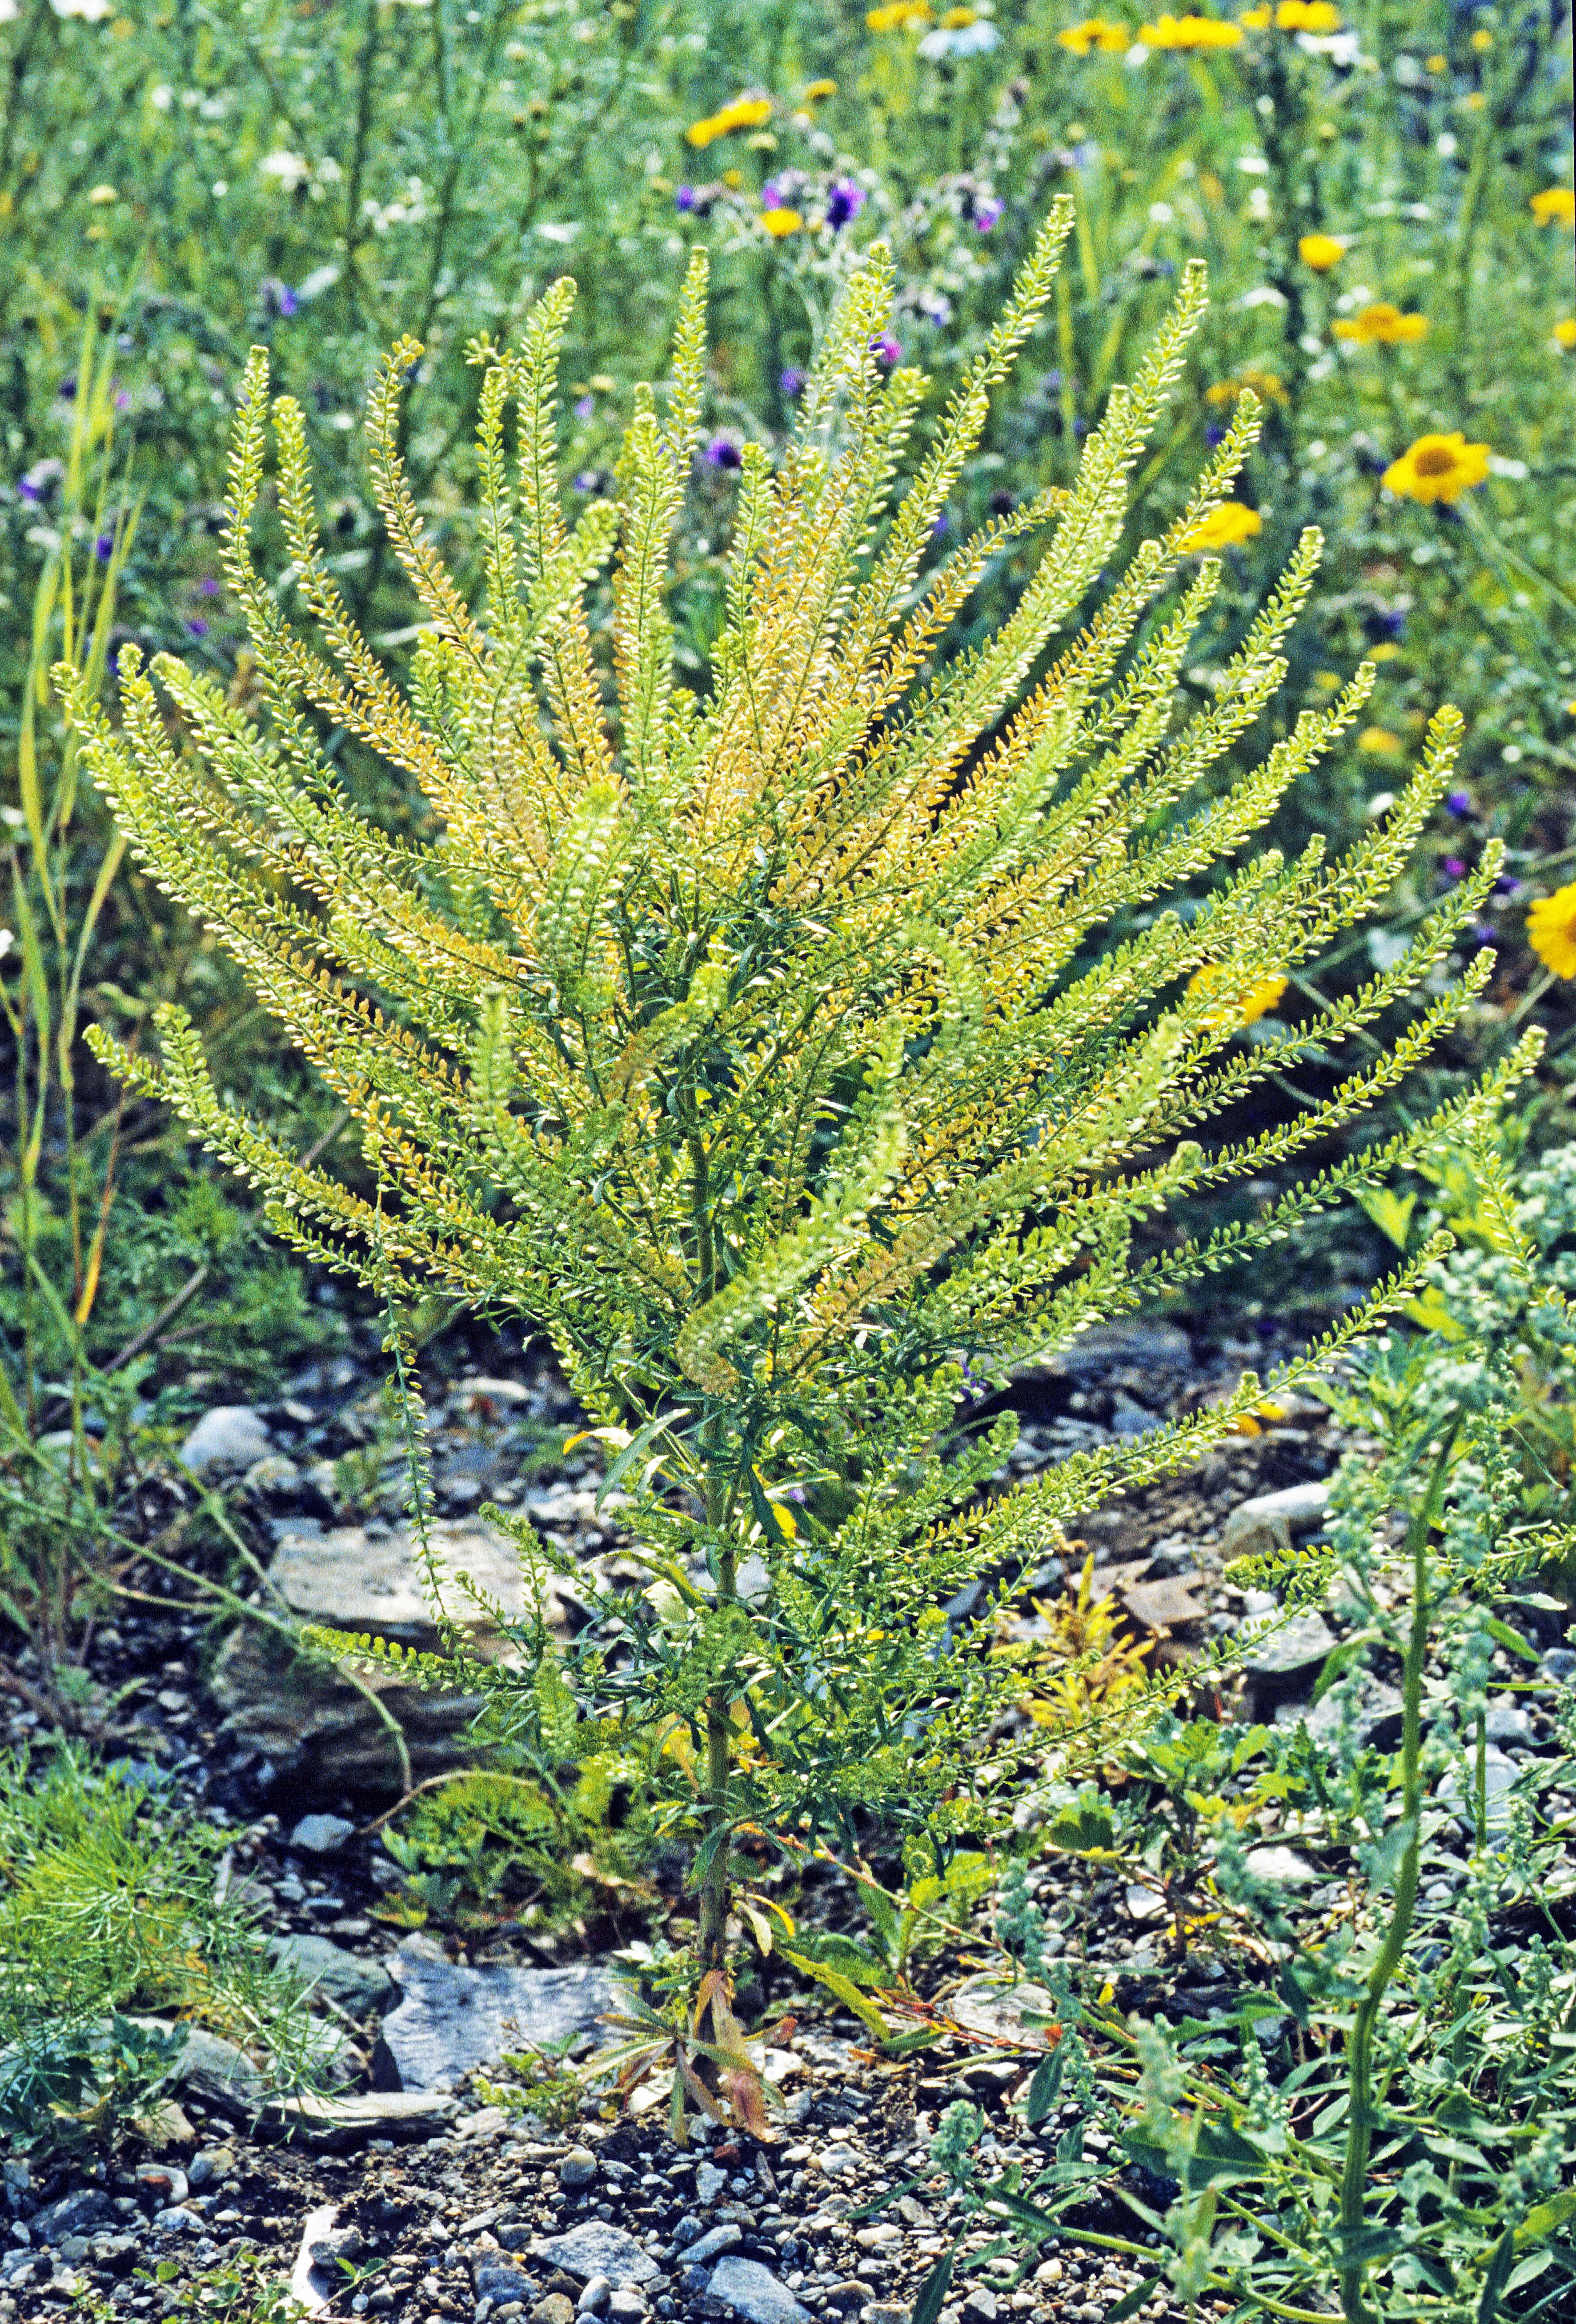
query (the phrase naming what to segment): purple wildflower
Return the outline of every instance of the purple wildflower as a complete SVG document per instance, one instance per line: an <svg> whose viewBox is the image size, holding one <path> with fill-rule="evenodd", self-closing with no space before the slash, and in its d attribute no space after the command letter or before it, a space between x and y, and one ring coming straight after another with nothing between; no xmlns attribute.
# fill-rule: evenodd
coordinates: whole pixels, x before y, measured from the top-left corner
<svg viewBox="0 0 1576 2324"><path fill-rule="evenodd" d="M1205 427L1206 446L1211 448L1217 447L1224 439L1225 429L1217 425L1212 424Z"/></svg>
<svg viewBox="0 0 1576 2324"><path fill-rule="evenodd" d="M889 330L870 341L871 349L883 364L889 367L896 365L902 356L902 346Z"/></svg>
<svg viewBox="0 0 1576 2324"><path fill-rule="evenodd" d="M1005 205L1000 198L991 196L979 200L974 206L973 223L978 232L984 234L991 232L1003 215Z"/></svg>
<svg viewBox="0 0 1576 2324"><path fill-rule="evenodd" d="M762 186L760 198L763 209L771 210L782 207L784 199L782 189L775 180L769 180Z"/></svg>
<svg viewBox="0 0 1576 2324"><path fill-rule="evenodd" d="M696 208L696 190L691 185L684 184L675 189L674 202L676 209L681 213L688 213Z"/></svg>
<svg viewBox="0 0 1576 2324"><path fill-rule="evenodd" d="M132 401L130 393L123 390L116 392L114 397L114 407L116 411L125 411L131 408Z"/></svg>
<svg viewBox="0 0 1576 2324"><path fill-rule="evenodd" d="M199 618L194 617L187 620L184 625L189 634L198 640L207 636L209 627L208 622Z"/></svg>
<svg viewBox="0 0 1576 2324"><path fill-rule="evenodd" d="M599 489L601 481L599 472L592 469L585 469L576 473L572 479L572 486L576 492L585 494L595 493Z"/></svg>
<svg viewBox="0 0 1576 2324"><path fill-rule="evenodd" d="M18 493L23 500L36 505L42 503L64 476L65 471L60 459L50 457L38 461L18 479Z"/></svg>
<svg viewBox="0 0 1576 2324"><path fill-rule="evenodd" d="M1508 897L1515 897L1521 892L1523 883L1513 874L1507 872L1499 875L1495 883L1495 892Z"/></svg>
<svg viewBox="0 0 1576 2324"><path fill-rule="evenodd" d="M66 401L74 401L77 393L77 381L75 375L68 374L62 379L58 392L60 399Z"/></svg>
<svg viewBox="0 0 1576 2324"><path fill-rule="evenodd" d="M96 558L102 563L107 563L113 555L115 544L115 535L110 532L105 532L97 537L94 545Z"/></svg>
<svg viewBox="0 0 1576 2324"><path fill-rule="evenodd" d="M790 400L796 400L804 390L807 375L798 366L789 365L781 370L779 379L779 387L781 393Z"/></svg>
<svg viewBox="0 0 1576 2324"><path fill-rule="evenodd" d="M742 454L739 445L729 436L718 435L707 445L704 456L708 464L720 470L739 470L742 466Z"/></svg>
<svg viewBox="0 0 1576 2324"><path fill-rule="evenodd" d="M198 584L198 595L207 597L212 597L219 595L220 584L217 579L210 576L200 578Z"/></svg>
<svg viewBox="0 0 1576 2324"><path fill-rule="evenodd" d="M587 393L577 400L574 406L575 416L584 421L588 420L593 418L595 409L594 398L591 394Z"/></svg>
<svg viewBox="0 0 1576 2324"><path fill-rule="evenodd" d="M852 181L839 180L833 185L828 195L826 212L826 224L835 232L853 221L862 206L866 198L863 189Z"/></svg>
<svg viewBox="0 0 1576 2324"><path fill-rule="evenodd" d="M1444 803L1448 813L1458 819L1469 817L1472 812L1472 805L1470 794L1465 789L1456 788L1447 794Z"/></svg>
<svg viewBox="0 0 1576 2324"><path fill-rule="evenodd" d="M1467 866L1463 859L1456 856L1450 856L1443 859L1441 867L1442 871L1445 877L1452 881L1458 881L1465 876Z"/></svg>
<svg viewBox="0 0 1576 2324"><path fill-rule="evenodd" d="M931 529L932 539L941 538L949 530L949 518L946 511L944 509L937 513Z"/></svg>

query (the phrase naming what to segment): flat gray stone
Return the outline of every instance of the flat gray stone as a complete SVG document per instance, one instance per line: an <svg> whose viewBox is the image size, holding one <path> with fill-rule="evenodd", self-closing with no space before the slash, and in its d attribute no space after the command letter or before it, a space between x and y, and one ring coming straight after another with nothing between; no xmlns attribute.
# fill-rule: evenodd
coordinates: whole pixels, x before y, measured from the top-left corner
<svg viewBox="0 0 1576 2324"><path fill-rule="evenodd" d="M749 2324L810 2324L809 2314L791 2292L760 2262L729 2256L719 2260L707 2284L707 2295L731 2309Z"/></svg>
<svg viewBox="0 0 1576 2324"><path fill-rule="evenodd" d="M1321 1877L1315 1868L1291 1849L1283 1845L1267 1845L1248 1850L1245 1859L1246 1869L1258 1879L1286 1886L1304 1886L1317 1882Z"/></svg>
<svg viewBox="0 0 1576 2324"><path fill-rule="evenodd" d="M448 2090L477 2066L495 2066L505 2054L529 2046L548 2050L567 2038L590 2029L616 1999L615 1981L608 1969L596 1965L546 1969L493 1965L466 1969L428 1958L407 1942L385 1964L404 1997L383 2020L373 2069L380 2081L403 2090Z"/></svg>
<svg viewBox="0 0 1576 2324"><path fill-rule="evenodd" d="M255 1408L243 1405L216 1406L206 1412L189 1432L180 1450L180 1460L193 1474L205 1479L225 1472L248 1470L272 1451L272 1438L261 1414Z"/></svg>
<svg viewBox="0 0 1576 2324"><path fill-rule="evenodd" d="M290 1831L288 1845L313 1855L326 1855L336 1852L343 1843L354 1836L355 1825L345 1817L326 1813L313 1813L301 1818Z"/></svg>
<svg viewBox="0 0 1576 2324"><path fill-rule="evenodd" d="M438 2093L375 2092L354 2096L307 2092L271 2102L263 2109L258 2127L277 2132L291 2141L318 2150L344 2151L375 2138L426 2138L447 2129L458 2113L458 2099Z"/></svg>
<svg viewBox="0 0 1576 2324"><path fill-rule="evenodd" d="M685 2255L687 2265L702 2265L736 2249L742 2241L742 2230L738 2225L731 2222L719 2225L705 2232L691 2245Z"/></svg>
<svg viewBox="0 0 1576 2324"><path fill-rule="evenodd" d="M643 2283L659 2272L657 2264L631 2235L619 2227L600 2220L586 2220L559 2236L532 2238L530 2255L560 2268L583 2283L603 2274L615 2289Z"/></svg>
<svg viewBox="0 0 1576 2324"><path fill-rule="evenodd" d="M1331 1485L1325 1480L1313 1480L1255 1498L1240 1504L1227 1519L1221 1535L1221 1553L1227 1558L1283 1554L1290 1549L1294 1535L1312 1530L1322 1522L1329 1504Z"/></svg>
<svg viewBox="0 0 1576 2324"><path fill-rule="evenodd" d="M1491 1744L1485 1752L1486 1828L1491 1835L1503 1832L1509 1823L1510 1790L1522 1771L1516 1760ZM1436 1789L1435 1799L1451 1807L1469 1831L1475 1825L1478 1795L1475 1751L1470 1751L1462 1766L1447 1769Z"/></svg>
<svg viewBox="0 0 1576 2324"><path fill-rule="evenodd" d="M322 1995L355 2019L393 2002L398 1989L382 1960L355 1956L322 1936L290 1933L270 1939L267 1950L277 1966L292 1970L311 1987L311 1995Z"/></svg>
<svg viewBox="0 0 1576 2324"><path fill-rule="evenodd" d="M1351 1740L1359 1748L1371 1742L1386 1749L1398 1743L1405 1705L1400 1691L1369 1672L1362 1673L1351 1714ZM1305 1712L1281 1713L1276 1716L1294 1725L1302 1717L1311 1737L1332 1748L1338 1742L1347 1719L1345 1682Z"/></svg>
<svg viewBox="0 0 1576 2324"><path fill-rule="evenodd" d="M1008 2046L1044 2047L1045 2031L1041 2025L1025 2024L1026 2011L1048 2021L1055 2018L1056 2007L1051 1994L1040 1985L1026 1979L1009 1985L989 1976L972 1979L954 1994L949 2011L958 2024L969 2031Z"/></svg>
<svg viewBox="0 0 1576 2324"><path fill-rule="evenodd" d="M1267 1679L1287 1678L1321 1664L1337 1642L1322 1616L1315 1611L1296 1615L1249 1648L1243 1667L1252 1676Z"/></svg>
<svg viewBox="0 0 1576 2324"><path fill-rule="evenodd" d="M1185 1368L1192 1363L1192 1345L1184 1330L1170 1321L1123 1318L1092 1326L1064 1343L1012 1367L1014 1380L1085 1377L1119 1364L1140 1364L1149 1368Z"/></svg>

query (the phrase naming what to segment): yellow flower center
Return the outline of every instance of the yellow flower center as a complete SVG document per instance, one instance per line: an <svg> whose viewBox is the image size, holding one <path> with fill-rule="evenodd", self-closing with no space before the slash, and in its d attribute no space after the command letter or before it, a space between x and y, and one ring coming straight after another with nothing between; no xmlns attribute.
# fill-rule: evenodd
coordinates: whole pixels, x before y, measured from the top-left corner
<svg viewBox="0 0 1576 2324"><path fill-rule="evenodd" d="M1448 445L1433 445L1420 447L1414 456L1414 465L1419 475L1438 476L1449 474L1457 464L1457 455Z"/></svg>

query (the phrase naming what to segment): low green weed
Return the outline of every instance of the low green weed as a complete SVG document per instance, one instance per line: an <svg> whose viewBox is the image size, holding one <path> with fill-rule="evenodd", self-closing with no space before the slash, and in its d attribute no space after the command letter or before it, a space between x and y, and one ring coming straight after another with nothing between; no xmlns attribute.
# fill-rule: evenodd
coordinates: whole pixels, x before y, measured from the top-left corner
<svg viewBox="0 0 1576 2324"><path fill-rule="evenodd" d="M0 1763L0 2130L22 2146L71 2146L109 2140L150 2107L178 2073L188 2024L199 2024L264 2057L281 2085L311 2082L323 2064L321 2035L301 2005L297 1983L268 1964L262 1935L242 1907L214 1894L223 1835L165 1806L143 1786L61 1748L43 1767L15 1756ZM148 2026L141 2013L153 2013L169 2024Z"/></svg>

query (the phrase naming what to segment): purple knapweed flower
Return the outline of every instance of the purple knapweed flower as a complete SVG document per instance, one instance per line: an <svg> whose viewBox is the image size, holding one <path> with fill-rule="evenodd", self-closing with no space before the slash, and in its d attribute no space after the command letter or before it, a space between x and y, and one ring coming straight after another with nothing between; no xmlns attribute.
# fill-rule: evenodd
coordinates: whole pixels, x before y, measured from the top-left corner
<svg viewBox="0 0 1576 2324"><path fill-rule="evenodd" d="M198 584L198 593L204 597L212 597L219 595L220 584L217 579L210 576L200 578Z"/></svg>
<svg viewBox="0 0 1576 2324"><path fill-rule="evenodd" d="M578 472L572 477L572 487L576 492L585 494L595 493L599 489L601 481L598 471L586 469Z"/></svg>
<svg viewBox="0 0 1576 2324"><path fill-rule="evenodd" d="M760 196L763 209L771 210L783 207L784 199L782 189L775 180L769 180L763 184Z"/></svg>
<svg viewBox="0 0 1576 2324"><path fill-rule="evenodd" d="M588 393L578 399L574 406L575 416L584 421L593 418L595 409L594 397Z"/></svg>
<svg viewBox="0 0 1576 2324"><path fill-rule="evenodd" d="M794 365L788 365L780 372L778 383L780 392L788 399L795 400L801 394L806 384L806 375L803 370Z"/></svg>
<svg viewBox="0 0 1576 2324"><path fill-rule="evenodd" d="M38 461L18 479L17 491L23 500L35 505L41 503L56 484L63 479L65 472L61 460L51 457Z"/></svg>
<svg viewBox="0 0 1576 2324"><path fill-rule="evenodd" d="M97 560L102 563L107 563L113 555L115 544L115 535L110 532L105 532L97 537L94 544L95 555Z"/></svg>
<svg viewBox="0 0 1576 2324"><path fill-rule="evenodd" d="M196 617L187 619L184 625L188 633L195 639L200 640L208 634L209 625L206 621Z"/></svg>
<svg viewBox="0 0 1576 2324"><path fill-rule="evenodd" d="M999 223L1004 212L1005 203L1000 198L991 196L980 199L974 206L973 221L976 230L982 234L988 234Z"/></svg>
<svg viewBox="0 0 1576 2324"><path fill-rule="evenodd" d="M684 184L676 188L674 194L674 207L679 213L687 213L695 209L696 199L696 190L691 185Z"/></svg>
<svg viewBox="0 0 1576 2324"><path fill-rule="evenodd" d="M949 520L947 512L945 509L937 513L931 529L932 539L943 537L949 529Z"/></svg>
<svg viewBox="0 0 1576 2324"><path fill-rule="evenodd" d="M1469 817L1473 812L1470 795L1465 789L1456 788L1447 794L1444 803L1448 813L1458 819Z"/></svg>
<svg viewBox="0 0 1576 2324"><path fill-rule="evenodd" d="M720 435L712 439L706 447L704 456L708 464L721 471L734 471L742 468L742 453L739 444L729 436Z"/></svg>
<svg viewBox="0 0 1576 2324"><path fill-rule="evenodd" d="M1451 881L1458 881L1465 876L1467 866L1463 859L1456 856L1450 856L1443 859L1441 867L1443 875Z"/></svg>
<svg viewBox="0 0 1576 2324"><path fill-rule="evenodd" d="M827 198L826 219L828 226L836 231L851 222L857 216L866 198L864 189L852 181L839 180L832 186Z"/></svg>
<svg viewBox="0 0 1576 2324"><path fill-rule="evenodd" d="M896 365L902 356L902 346L889 330L874 338L870 342L871 349L883 364L889 367Z"/></svg>

